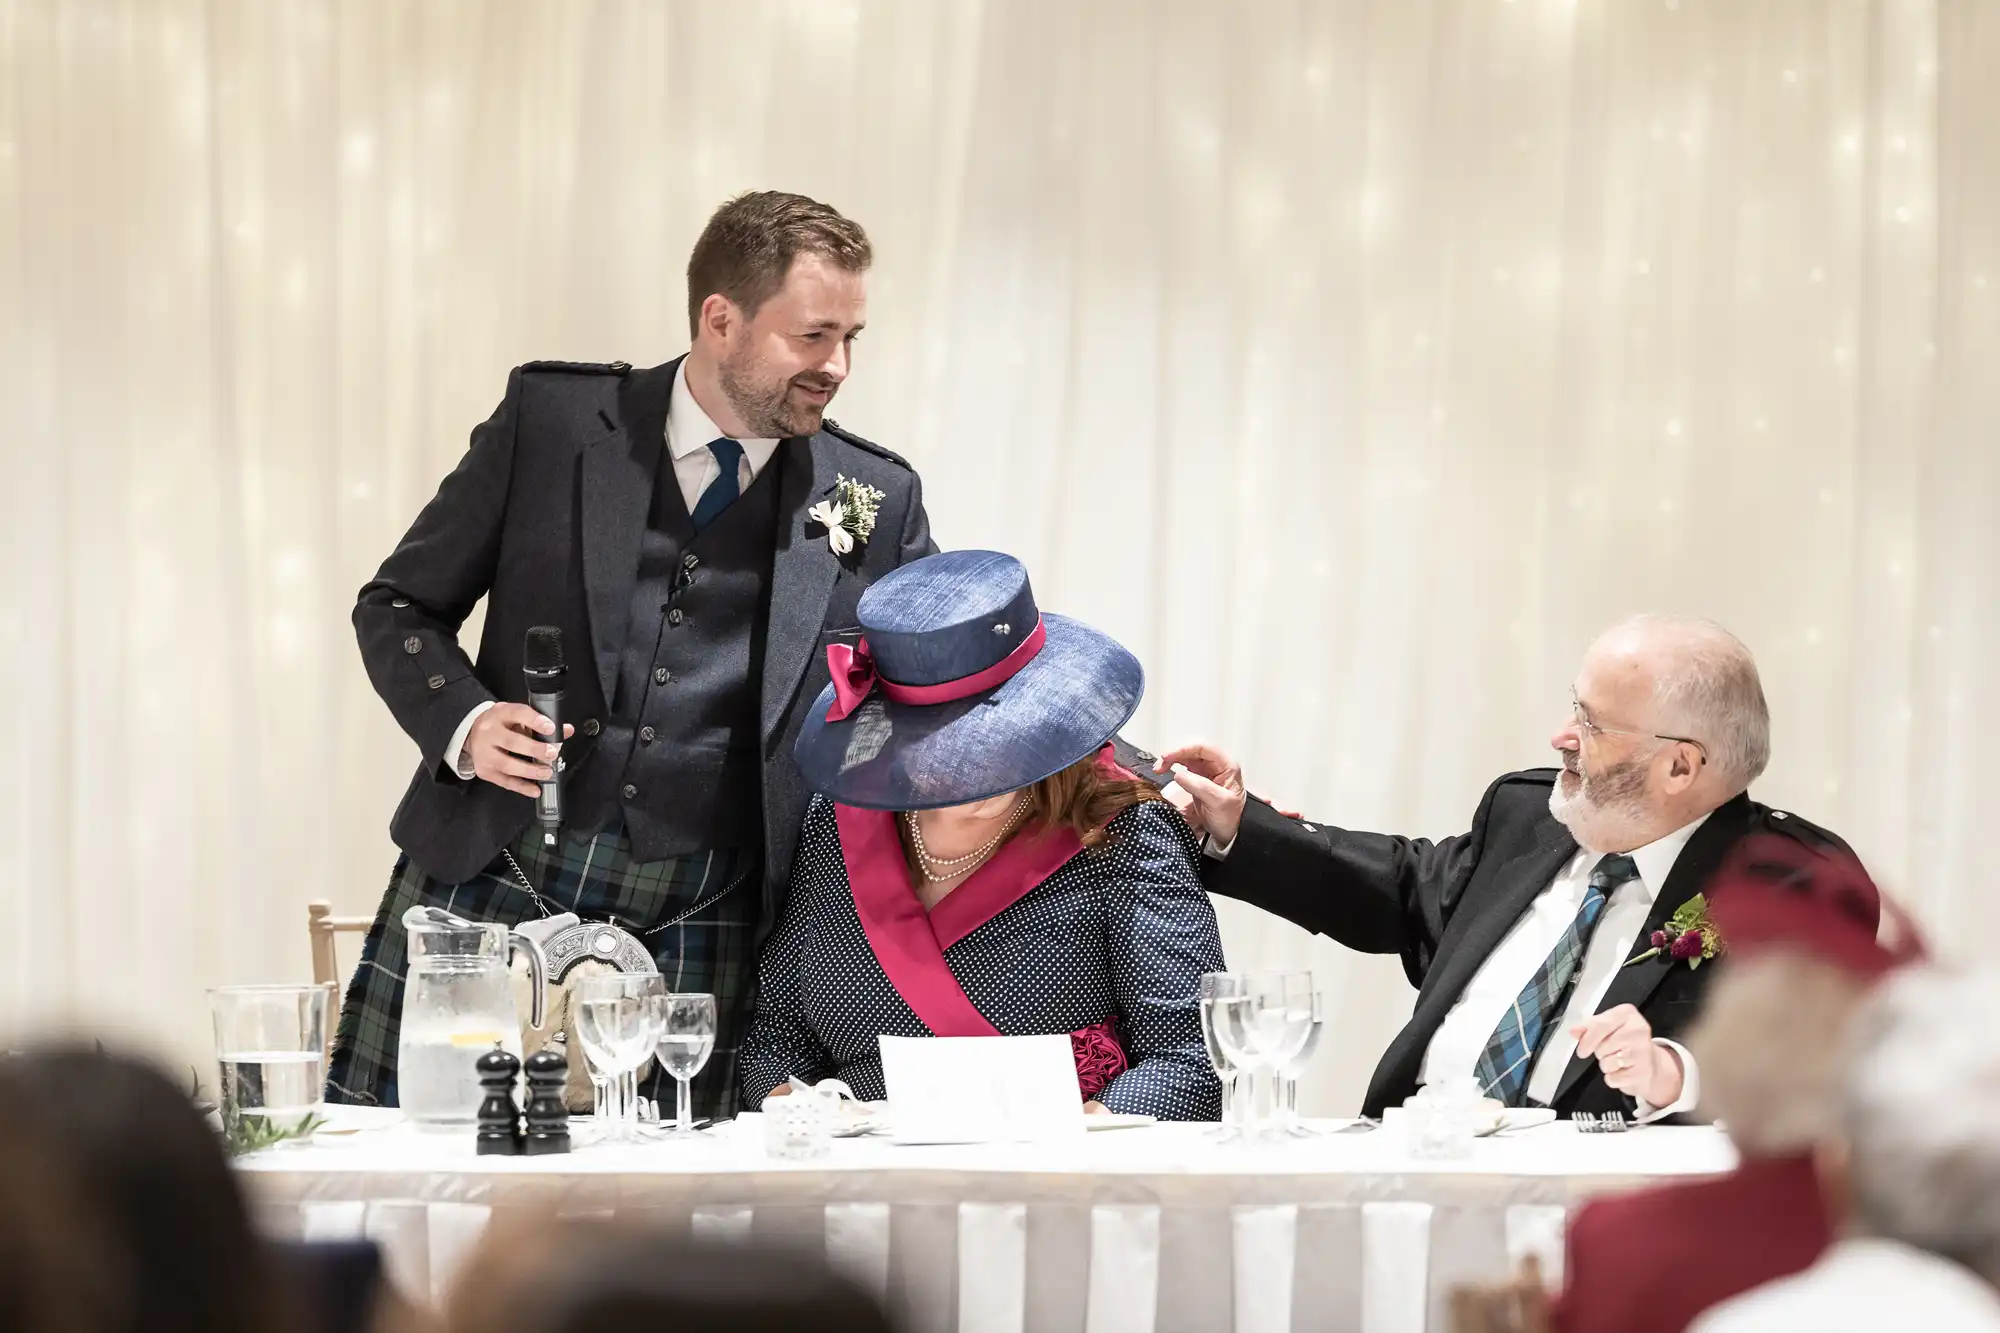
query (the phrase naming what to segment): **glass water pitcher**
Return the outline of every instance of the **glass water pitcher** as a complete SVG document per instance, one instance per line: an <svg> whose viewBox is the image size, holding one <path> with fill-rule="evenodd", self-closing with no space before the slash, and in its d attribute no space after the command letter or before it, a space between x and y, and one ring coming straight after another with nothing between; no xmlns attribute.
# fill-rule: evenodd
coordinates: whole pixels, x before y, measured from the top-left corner
<svg viewBox="0 0 2000 1333"><path fill-rule="evenodd" d="M397 1082L399 1103L407 1118L422 1127L451 1128L472 1126L482 1095L474 1062L497 1046L521 1057L521 1030L508 969L513 951L527 953L533 1025L542 1024L548 967L536 943L498 923L471 922L434 908L419 906L405 914L408 962L400 1027Z"/></svg>

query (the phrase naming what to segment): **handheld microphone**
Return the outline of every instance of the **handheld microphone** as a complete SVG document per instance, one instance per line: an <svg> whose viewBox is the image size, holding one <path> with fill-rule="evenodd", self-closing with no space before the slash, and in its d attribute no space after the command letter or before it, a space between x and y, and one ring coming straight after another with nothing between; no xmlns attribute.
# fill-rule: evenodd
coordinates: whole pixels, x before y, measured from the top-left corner
<svg viewBox="0 0 2000 1333"><path fill-rule="evenodd" d="M534 626L527 631L524 649L524 675L531 707L552 724L555 743L560 746L563 734L562 709L566 679L560 629L549 626ZM562 760L557 757L550 780L540 783L536 804L536 818L542 827L544 845L552 848L557 845L562 816Z"/></svg>

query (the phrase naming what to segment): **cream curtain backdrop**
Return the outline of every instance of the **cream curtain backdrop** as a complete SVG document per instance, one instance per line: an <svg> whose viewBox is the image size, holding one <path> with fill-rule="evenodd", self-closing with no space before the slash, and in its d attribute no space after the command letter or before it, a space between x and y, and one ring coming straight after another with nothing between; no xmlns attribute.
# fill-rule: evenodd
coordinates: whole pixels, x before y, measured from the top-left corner
<svg viewBox="0 0 2000 1333"><path fill-rule="evenodd" d="M1578 653L1600 625L1633 608L1693 609L1733 625L1759 653L1776 716L1776 759L1758 794L1843 831L1951 947L1971 950L2000 930L1985 836L1999 802L2000 534L2000 4L1629 0L1324 3L1062 0L488 4L375 0L0 0L0 430L7 472L0 648L16 761L4 767L4 1018L12 1034L59 1019L141 1037L207 1068L207 984L306 978L305 902L372 910L393 860L384 827L416 757L366 684L346 620L352 596L456 459L520 360L664 360L684 347L684 257L707 212L736 190L780 186L826 198L868 226L878 246L870 327L836 415L921 466L939 540L1023 556L1046 604L1105 626L1142 655L1152 680L1135 738L1213 737L1244 755L1254 786L1331 821L1435 836L1461 830L1492 775L1543 761ZM1225 926L1235 962L1309 961L1327 977L1336 1015L1312 1102L1346 1111L1411 999L1398 970L1231 905Z"/></svg>

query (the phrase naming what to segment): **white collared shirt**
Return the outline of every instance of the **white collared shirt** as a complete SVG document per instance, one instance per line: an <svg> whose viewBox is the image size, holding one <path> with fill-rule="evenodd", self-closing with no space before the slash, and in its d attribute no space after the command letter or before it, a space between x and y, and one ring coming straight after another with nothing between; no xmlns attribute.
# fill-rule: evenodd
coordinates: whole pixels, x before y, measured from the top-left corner
<svg viewBox="0 0 2000 1333"><path fill-rule="evenodd" d="M665 440L687 508L692 514L702 494L719 475L719 464L707 445L725 435L694 398L686 383L687 363L685 357L676 372L665 430ZM745 453L739 467L739 492L747 490L771 458L780 440L744 438L737 441Z"/></svg>
<svg viewBox="0 0 2000 1333"><path fill-rule="evenodd" d="M1605 854L1579 849L1484 961L1435 1032L1425 1054L1419 1082L1472 1074L1489 1039L1506 1013L1581 910L1591 874ZM1527 1083L1526 1096L1539 1103L1550 1103L1578 1044L1568 1029L1594 1015L1621 967L1641 948L1635 944L1660 891L1689 840L1709 816L1704 816L1629 854L1640 874L1613 890L1593 932L1560 1022L1547 1034ZM1678 1055L1685 1073L1681 1096L1669 1106L1654 1108L1641 1100L1637 1111L1644 1120L1690 1110L1699 1098L1699 1074L1691 1055L1675 1041L1655 1039Z"/></svg>
<svg viewBox="0 0 2000 1333"><path fill-rule="evenodd" d="M664 432L665 444L688 511L692 514L703 492L720 476L720 464L708 444L726 436L696 400L686 381L687 361L684 357L676 370ZM738 474L739 492L746 491L774 455L779 439L738 439L743 452ZM466 760L465 745L474 721L494 704L490 700L474 706L458 726L446 750L460 778L469 781L476 777Z"/></svg>

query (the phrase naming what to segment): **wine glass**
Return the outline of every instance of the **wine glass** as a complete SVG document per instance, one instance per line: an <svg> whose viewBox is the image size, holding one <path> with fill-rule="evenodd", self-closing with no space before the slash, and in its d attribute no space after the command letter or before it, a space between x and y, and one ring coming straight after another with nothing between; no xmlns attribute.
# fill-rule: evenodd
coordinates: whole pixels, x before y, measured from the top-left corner
<svg viewBox="0 0 2000 1333"><path fill-rule="evenodd" d="M1316 995L1314 977L1308 970L1278 973L1271 981L1270 1003L1276 1014L1269 1049L1272 1066L1273 1111L1270 1133L1278 1139L1291 1138L1296 1114L1288 1116L1287 1106L1296 1107L1296 1074L1294 1067L1315 1034Z"/></svg>
<svg viewBox="0 0 2000 1333"><path fill-rule="evenodd" d="M1222 1022L1220 1010L1243 997L1246 986L1245 979L1237 974L1222 972L1204 973L1200 979L1200 1019L1205 1048L1212 1068L1222 1085L1223 1101L1220 1130L1213 1136L1219 1141L1228 1141L1244 1131L1242 1099L1239 1094L1239 1069L1222 1043L1220 1033Z"/></svg>
<svg viewBox="0 0 2000 1333"><path fill-rule="evenodd" d="M1258 1108L1258 1075L1268 1064L1260 1044L1257 1016L1262 1003L1256 995L1247 993L1208 1001L1217 1045L1235 1072L1235 1082L1237 1086L1236 1137L1248 1140L1258 1136L1262 1124Z"/></svg>
<svg viewBox="0 0 2000 1333"><path fill-rule="evenodd" d="M1310 1020L1303 1039L1289 1059L1283 1062L1279 1070L1281 1102L1280 1113L1280 1129L1283 1134L1294 1137L1315 1137L1315 1132L1305 1127L1298 1116L1298 1084L1300 1076L1315 1054L1323 1032L1325 1013L1325 998L1319 992L1313 992L1305 997L1310 1009Z"/></svg>
<svg viewBox="0 0 2000 1333"><path fill-rule="evenodd" d="M1239 1077L1249 1081L1251 1103L1245 1115L1244 1137L1256 1139L1276 1132L1279 1075L1311 1035L1311 973L1260 973L1242 979L1241 994L1216 1006L1216 1033L1221 1048L1237 1069ZM1271 1089L1268 1107L1257 1093L1263 1086ZM1268 1081L1257 1080L1258 1073L1270 1073Z"/></svg>
<svg viewBox="0 0 2000 1333"><path fill-rule="evenodd" d="M656 1037L655 1053L661 1065L677 1084L676 1123L670 1132L676 1136L693 1133L691 1102L691 1081L705 1065L713 1051L717 1024L715 996L703 993L669 993L658 997L661 1020Z"/></svg>
<svg viewBox="0 0 2000 1333"><path fill-rule="evenodd" d="M575 1049L584 1061L585 1071L594 1090L590 1142L608 1142L617 1138L617 1126L620 1120L618 1081L611 1071L613 1056L611 1051L597 1042L594 1024L587 1031L580 1002L573 1000L571 1026Z"/></svg>
<svg viewBox="0 0 2000 1333"><path fill-rule="evenodd" d="M593 1088L593 1103L592 1120L594 1125L601 1130L610 1123L616 1114L612 1099L612 1082L601 1072L597 1062L591 1055L586 1044L585 1049L585 1071Z"/></svg>
<svg viewBox="0 0 2000 1333"><path fill-rule="evenodd" d="M1271 1071L1271 1116L1264 1129L1277 1138L1290 1136L1284 1110L1287 1096L1288 1071L1312 1033L1313 979L1309 971L1268 973L1253 978L1251 990L1257 1000L1255 1040Z"/></svg>
<svg viewBox="0 0 2000 1333"><path fill-rule="evenodd" d="M611 1082L614 1111L603 1142L630 1142L637 1138L637 1069L644 1063L658 1037L660 1024L659 999L664 995L664 979L656 973L607 973L581 978L573 989L575 1024L587 1058Z"/></svg>

